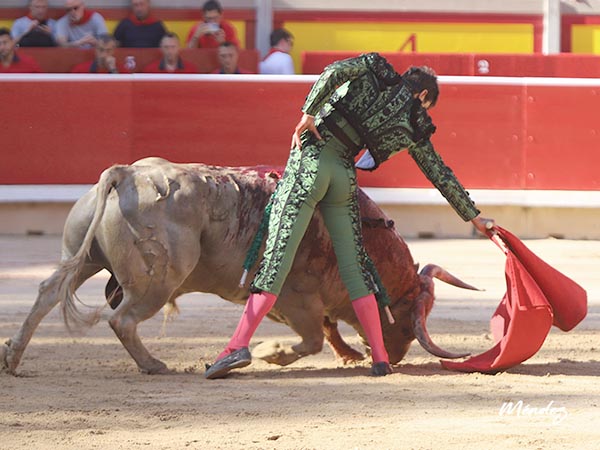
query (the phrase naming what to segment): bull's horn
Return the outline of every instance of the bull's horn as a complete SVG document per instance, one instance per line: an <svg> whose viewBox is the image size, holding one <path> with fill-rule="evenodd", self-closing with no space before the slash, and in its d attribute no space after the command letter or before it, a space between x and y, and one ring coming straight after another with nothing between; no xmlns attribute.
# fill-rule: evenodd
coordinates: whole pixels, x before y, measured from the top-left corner
<svg viewBox="0 0 600 450"><path fill-rule="evenodd" d="M432 264L427 264L418 274L436 278L446 283L460 288L479 291L483 291L478 288L464 282L442 268L436 265Z"/></svg>
<svg viewBox="0 0 600 450"><path fill-rule="evenodd" d="M427 302L433 302L433 296L426 293L418 296L415 302L411 315L413 328L416 337L421 346L428 352L433 355L441 358L452 359L462 358L470 355L470 353L459 353L461 354L452 353L442 349L433 342L427 330L426 323L428 306Z"/></svg>

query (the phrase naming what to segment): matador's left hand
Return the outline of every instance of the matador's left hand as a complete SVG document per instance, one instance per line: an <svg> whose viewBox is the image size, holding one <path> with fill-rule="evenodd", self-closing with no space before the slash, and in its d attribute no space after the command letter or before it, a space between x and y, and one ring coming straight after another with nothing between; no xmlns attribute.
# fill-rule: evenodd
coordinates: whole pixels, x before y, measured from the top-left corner
<svg viewBox="0 0 600 450"><path fill-rule="evenodd" d="M295 145L301 150L301 136L304 131L308 130L311 132L320 140L322 139L315 125L315 117L304 113L299 123L296 125L295 130L292 136L292 149Z"/></svg>

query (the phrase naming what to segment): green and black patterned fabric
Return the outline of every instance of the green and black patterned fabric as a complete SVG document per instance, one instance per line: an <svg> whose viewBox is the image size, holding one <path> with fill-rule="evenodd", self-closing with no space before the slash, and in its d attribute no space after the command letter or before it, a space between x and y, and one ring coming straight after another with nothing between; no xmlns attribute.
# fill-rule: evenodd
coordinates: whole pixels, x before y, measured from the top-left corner
<svg viewBox="0 0 600 450"><path fill-rule="evenodd" d="M374 169L398 152L406 149L422 171L466 222L477 216L479 212L466 191L433 147L429 138L435 127L411 88L384 58L376 53L372 53L330 64L313 86L302 109L305 113L315 116L315 123L323 139L319 140L307 130L302 137L302 150L292 149L284 174L273 200L265 252L252 286L253 291L266 291L278 295L292 265L295 254L316 207L320 208L334 245L341 277L353 300L372 293L384 293L386 289L377 286L378 277L375 267L363 248L357 192L356 173L354 158L362 148L368 148L375 162ZM385 305L389 300L380 295L377 300Z"/></svg>

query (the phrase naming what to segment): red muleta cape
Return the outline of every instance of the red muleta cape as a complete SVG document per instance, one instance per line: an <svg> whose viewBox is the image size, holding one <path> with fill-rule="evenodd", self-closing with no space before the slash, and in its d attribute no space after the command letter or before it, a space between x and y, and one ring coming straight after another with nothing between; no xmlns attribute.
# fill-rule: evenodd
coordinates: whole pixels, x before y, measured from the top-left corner
<svg viewBox="0 0 600 450"><path fill-rule="evenodd" d="M585 290L571 279L549 265L532 252L515 236L503 228L495 226L494 230L504 245L507 257L505 269L507 291L490 321L491 330L496 344L492 349L461 362L441 360L441 364L447 369L468 372L496 373L514 366L533 356L541 347L553 324L564 331L569 331L584 319L587 313L587 295Z"/></svg>

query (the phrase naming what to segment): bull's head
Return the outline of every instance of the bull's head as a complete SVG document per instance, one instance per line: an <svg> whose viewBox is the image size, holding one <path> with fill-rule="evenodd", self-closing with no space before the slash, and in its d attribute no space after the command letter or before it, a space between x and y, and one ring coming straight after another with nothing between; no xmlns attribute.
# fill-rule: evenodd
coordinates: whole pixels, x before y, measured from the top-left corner
<svg viewBox="0 0 600 450"><path fill-rule="evenodd" d="M415 337L424 349L431 354L440 358L453 359L469 356L469 353L454 353L444 350L434 343L427 330L426 321L434 302L434 290L433 277L445 282L461 288L474 290L478 289L458 279L437 265L426 265L419 274L420 282L420 291L413 301L400 300L393 303L390 309L395 318L410 317L410 322L399 320L393 325L384 324L384 326L399 327L394 333L389 334L395 338L394 342L386 341L386 347L392 364L399 362L405 355L412 341Z"/></svg>

